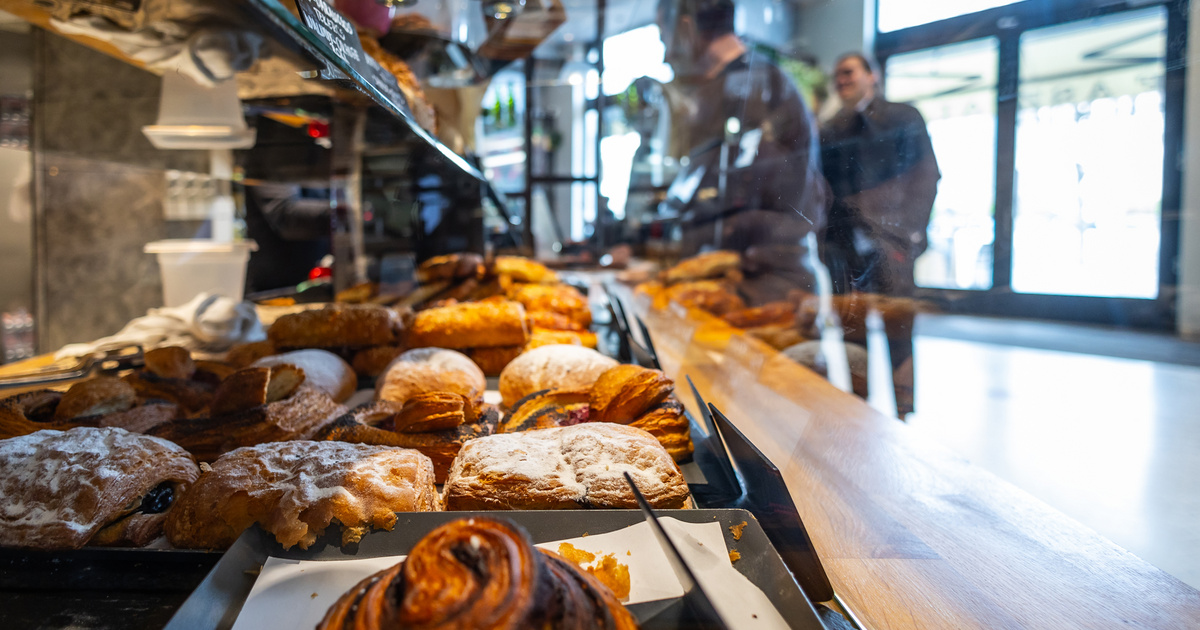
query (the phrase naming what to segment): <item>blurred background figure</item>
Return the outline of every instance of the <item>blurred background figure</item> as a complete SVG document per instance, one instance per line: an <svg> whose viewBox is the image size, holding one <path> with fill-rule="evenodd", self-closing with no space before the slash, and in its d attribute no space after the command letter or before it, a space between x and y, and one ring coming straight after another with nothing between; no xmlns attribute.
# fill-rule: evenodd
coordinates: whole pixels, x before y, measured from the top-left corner
<svg viewBox="0 0 1200 630"><path fill-rule="evenodd" d="M752 304L783 299L789 289L813 289L806 237L824 226L827 194L820 171L816 128L810 112L792 80L765 56L748 47L734 30L735 4L730 0L660 0L656 19L675 78L665 88L671 116L670 154L678 156L682 167L668 191L662 213L678 215L684 256L715 248L741 252L747 277L743 289Z"/></svg>
<svg viewBox="0 0 1200 630"><path fill-rule="evenodd" d="M879 75L872 62L858 52L841 56L834 69L834 84L842 106L840 111L821 128L821 155L823 168L834 198L824 245L824 260L830 271L836 293L857 291L910 297L915 291L914 272L915 259L927 248L926 232L940 176L926 124L920 113L912 106L886 101L877 91Z"/></svg>

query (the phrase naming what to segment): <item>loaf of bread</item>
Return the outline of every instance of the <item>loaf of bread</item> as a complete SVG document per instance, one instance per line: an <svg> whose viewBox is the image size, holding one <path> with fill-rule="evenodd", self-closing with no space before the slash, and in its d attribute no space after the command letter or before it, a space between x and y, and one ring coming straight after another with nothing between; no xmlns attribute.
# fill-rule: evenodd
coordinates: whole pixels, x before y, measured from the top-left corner
<svg viewBox="0 0 1200 630"><path fill-rule="evenodd" d="M88 545L145 546L161 534L164 516L172 510L178 498L201 474L193 458L181 448L165 440L128 432L122 429L78 427L64 432L47 430L0 441L0 495L4 496L5 508L0 511L0 545L49 549L75 549Z"/></svg>
<svg viewBox="0 0 1200 630"><path fill-rule="evenodd" d="M404 352L378 377L376 385L376 399L403 404L414 396L434 392L448 392L462 395L473 401L481 401L486 387L486 377L476 364L460 352L439 348L421 348Z"/></svg>
<svg viewBox="0 0 1200 630"><path fill-rule="evenodd" d="M390 530L396 523L396 512L441 510L441 502L435 487L431 460L417 451L330 441L291 441L238 449L216 460L169 514L165 528L168 539L175 547L198 549L224 549L230 546L245 529L257 523L286 548L308 548L335 520L342 526L342 545L356 542L371 528Z"/></svg>
<svg viewBox="0 0 1200 630"><path fill-rule="evenodd" d="M652 507L663 509L682 508L688 500L689 490L680 470L669 454L651 435L639 429L607 423L588 423L575 426L494 435L473 440L465 444L451 467L444 491L445 507L450 510L574 509L587 508L636 509L638 504L622 473L628 471Z"/></svg>
<svg viewBox="0 0 1200 630"><path fill-rule="evenodd" d="M326 348L358 348L396 343L399 339L402 327L399 315L394 311L381 305L360 305L334 304L321 309L309 310L282 316L273 323L268 331L268 338L275 348L283 349Z"/></svg>
<svg viewBox="0 0 1200 630"><path fill-rule="evenodd" d="M570 345L547 345L528 351L509 363L500 376L499 389L505 407L511 407L520 399L535 392L548 389L569 389L590 388L603 372L619 364L615 361L592 349Z"/></svg>
<svg viewBox="0 0 1200 630"><path fill-rule="evenodd" d="M330 352L318 349L307 349L264 357L252 362L251 367L272 367L288 364L301 368L309 385L326 394L336 402L342 402L349 398L357 390L357 378L352 367L344 360Z"/></svg>
<svg viewBox="0 0 1200 630"><path fill-rule="evenodd" d="M409 347L433 347L457 349L523 345L528 341L529 327L526 322L524 309L519 303L508 301L489 301L432 308L417 313L406 336Z"/></svg>

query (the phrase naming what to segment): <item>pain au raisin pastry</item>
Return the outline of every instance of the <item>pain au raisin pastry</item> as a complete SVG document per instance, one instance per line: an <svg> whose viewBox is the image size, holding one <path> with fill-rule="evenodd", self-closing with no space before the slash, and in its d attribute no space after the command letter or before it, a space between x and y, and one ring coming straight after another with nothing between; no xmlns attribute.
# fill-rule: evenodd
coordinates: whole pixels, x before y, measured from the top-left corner
<svg viewBox="0 0 1200 630"><path fill-rule="evenodd" d="M193 458L183 449L167 441L114 428L79 427L64 431L47 430L0 441L0 493L5 497L5 508L0 511L0 545L50 549L76 549L88 545L144 546L160 536L165 516L171 512L178 496L201 474Z"/></svg>
<svg viewBox="0 0 1200 630"><path fill-rule="evenodd" d="M433 461L436 483L444 483L451 465L465 442L494 433L499 420L499 413L493 405L479 405L459 394L444 392L433 392L415 396L402 405L386 401L378 401L356 408L322 431L316 439L408 448L420 451Z"/></svg>
<svg viewBox="0 0 1200 630"><path fill-rule="evenodd" d="M444 498L447 510L568 509L592 508L636 509L637 503L621 473L628 471L652 506L658 508L683 508L688 499L689 489L678 466L654 437L639 429L607 423L587 423L579 425L514 433L498 434L473 440L465 444L453 464L445 485Z"/></svg>
<svg viewBox="0 0 1200 630"><path fill-rule="evenodd" d="M425 455L413 450L334 442L294 441L237 449L217 459L173 509L164 527L170 544L180 548L221 549L228 548L245 529L257 523L287 549L297 545L306 550L335 520L342 526L342 545L356 542L371 528L390 530L396 523L396 512L442 510L434 482L432 463Z"/></svg>
<svg viewBox="0 0 1200 630"><path fill-rule="evenodd" d="M603 372L619 364L615 361L592 349L569 345L547 345L528 351L513 360L500 375L499 390L505 407L511 408L518 400L535 392L548 389L577 389L590 387Z"/></svg>
<svg viewBox="0 0 1200 630"><path fill-rule="evenodd" d="M405 352L395 359L376 381L376 399L398 403L402 405L414 396L434 392L447 392L463 395L473 401L480 402L487 385L485 375L471 359L457 351L440 348L420 348Z"/></svg>
<svg viewBox="0 0 1200 630"><path fill-rule="evenodd" d="M406 335L407 344L413 348L432 347L456 349L524 345L529 339L529 327L526 321L524 308L517 302L498 300L473 303L464 303L427 309L416 313Z"/></svg>
<svg viewBox="0 0 1200 630"><path fill-rule="evenodd" d="M430 532L415 545L402 563L370 576L348 591L329 609L317 630L375 630L408 628L435 629L468 628L477 629L556 628L621 630L637 628L636 621L606 586L556 554L533 547L528 534L518 526L504 521L477 517L452 521Z"/></svg>

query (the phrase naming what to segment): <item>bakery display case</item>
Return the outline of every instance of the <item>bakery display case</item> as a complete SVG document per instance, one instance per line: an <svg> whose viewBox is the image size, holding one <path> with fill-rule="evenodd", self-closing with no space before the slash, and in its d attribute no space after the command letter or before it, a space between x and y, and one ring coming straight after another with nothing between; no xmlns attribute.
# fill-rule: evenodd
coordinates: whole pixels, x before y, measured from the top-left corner
<svg viewBox="0 0 1200 630"><path fill-rule="evenodd" d="M919 329L946 316L1020 316L1162 328L1188 320L1182 185L1188 3L1002 2L960 13L897 1L662 0L416 0L211 0L119 2L0 1L0 258L14 275L3 284L5 366L0 364L0 627L116 628L406 627L424 619L436 626L715 628L1193 627L1200 619L1200 593L1182 580L922 431ZM1096 146L1110 135L1128 152Z"/></svg>

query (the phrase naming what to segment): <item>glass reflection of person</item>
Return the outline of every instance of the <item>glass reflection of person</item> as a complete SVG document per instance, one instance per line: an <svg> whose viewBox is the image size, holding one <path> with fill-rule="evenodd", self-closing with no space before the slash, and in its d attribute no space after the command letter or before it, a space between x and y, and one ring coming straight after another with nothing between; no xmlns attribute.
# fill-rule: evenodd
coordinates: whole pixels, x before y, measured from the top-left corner
<svg viewBox="0 0 1200 630"><path fill-rule="evenodd" d="M706 249L730 249L742 252L748 280L740 287L751 303L782 300L791 288L812 289L812 272L805 243L824 226L826 190L820 171L816 128L810 113L792 80L763 55L750 50L735 32L733 0L659 0L657 16L660 32L675 79L665 87L671 115L670 155L679 156L683 167L669 190L665 210L679 215L682 232L682 255L688 256Z"/></svg>
<svg viewBox="0 0 1200 630"><path fill-rule="evenodd" d="M835 87L843 108L821 128L822 166L834 197L824 244L824 257L837 293L858 291L911 297L915 290L914 271L915 260L927 247L926 232L940 176L927 128L919 111L908 105L889 102L876 92L880 74L863 54L849 53L839 59L834 72Z"/></svg>

